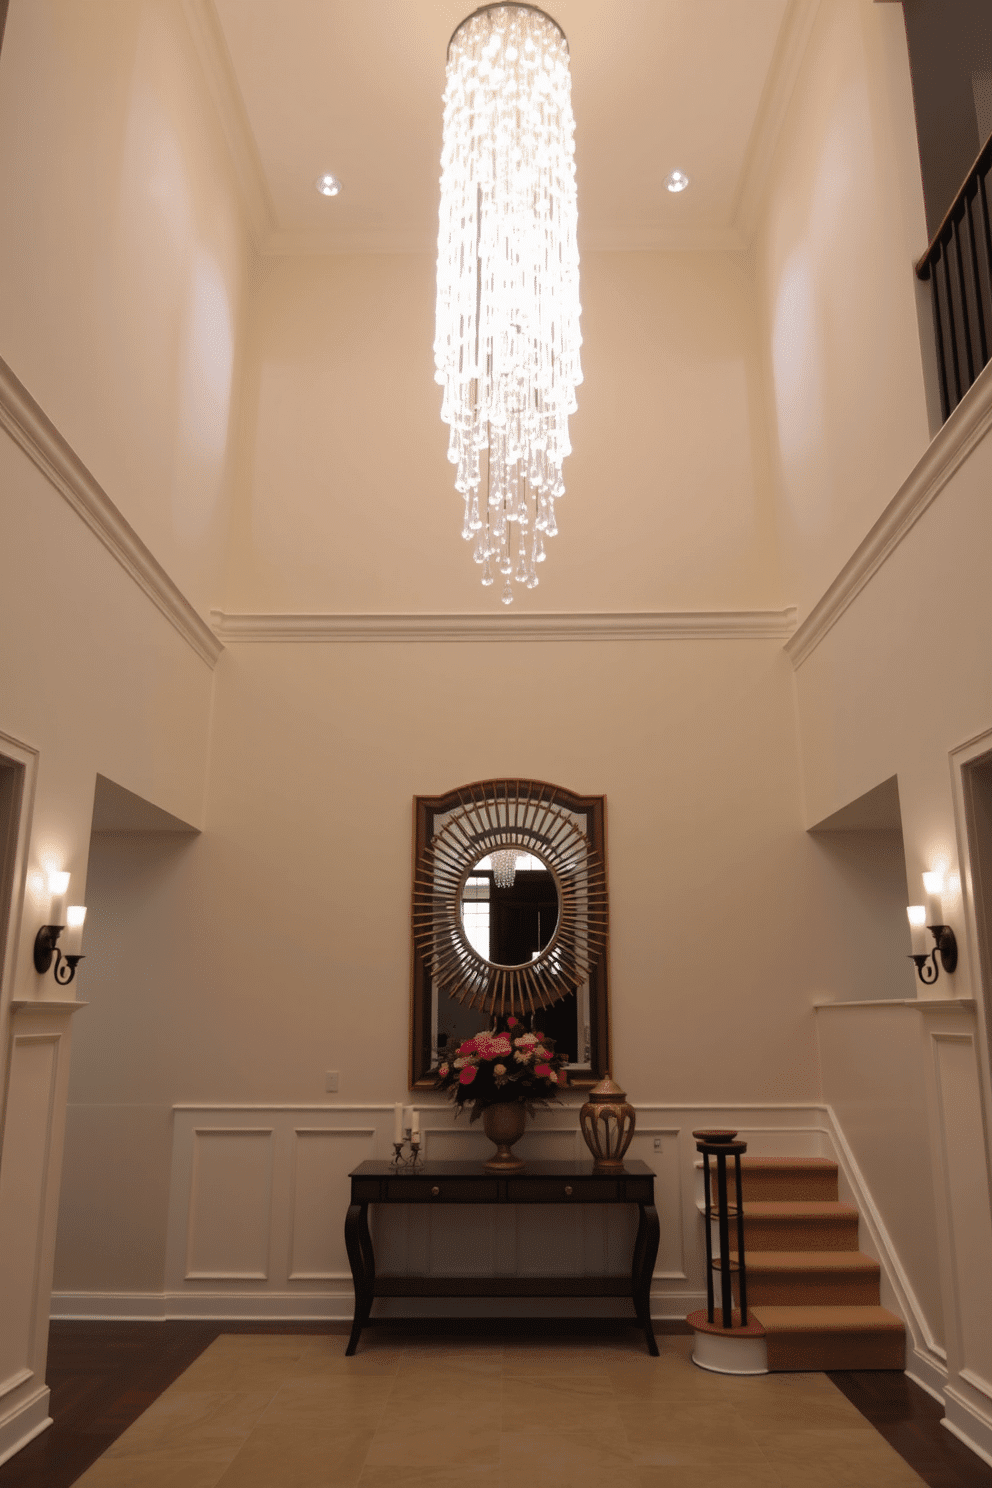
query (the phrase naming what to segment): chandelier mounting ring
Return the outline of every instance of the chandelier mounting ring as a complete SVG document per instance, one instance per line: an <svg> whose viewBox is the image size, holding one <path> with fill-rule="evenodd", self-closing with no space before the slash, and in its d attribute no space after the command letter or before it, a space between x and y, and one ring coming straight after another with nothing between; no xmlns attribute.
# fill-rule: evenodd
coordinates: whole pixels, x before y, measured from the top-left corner
<svg viewBox="0 0 992 1488"><path fill-rule="evenodd" d="M479 7L460 22L453 32L448 43L447 54L450 58L450 50L455 38L464 27L482 14L496 10L522 10L539 16L548 21L559 33L567 49L568 45L567 37L561 25L549 14L539 7L523 3L518 0L494 0L494 2Z"/></svg>

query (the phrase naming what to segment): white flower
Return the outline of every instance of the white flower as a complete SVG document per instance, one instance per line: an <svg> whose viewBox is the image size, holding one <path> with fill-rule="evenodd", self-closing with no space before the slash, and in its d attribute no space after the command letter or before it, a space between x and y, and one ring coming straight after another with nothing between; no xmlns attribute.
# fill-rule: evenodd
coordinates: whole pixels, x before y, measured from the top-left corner
<svg viewBox="0 0 992 1488"><path fill-rule="evenodd" d="M465 1058L458 1058L453 1061L453 1067L456 1069L462 1069L469 1061Z"/></svg>
<svg viewBox="0 0 992 1488"><path fill-rule="evenodd" d="M558 1081L558 1074L553 1071L551 1071L548 1077L552 1082L557 1083Z"/></svg>
<svg viewBox="0 0 992 1488"><path fill-rule="evenodd" d="M523 1063L527 1061L527 1055L518 1050L514 1054L514 1059L516 1062Z"/></svg>
<svg viewBox="0 0 992 1488"><path fill-rule="evenodd" d="M532 1033L526 1033L515 1041L518 1046L524 1046L537 1044L539 1039Z"/></svg>
<svg viewBox="0 0 992 1488"><path fill-rule="evenodd" d="M542 1046L536 1048L532 1051L535 1057L539 1059L551 1058L549 1051Z"/></svg>
<svg viewBox="0 0 992 1488"><path fill-rule="evenodd" d="M496 1064L494 1067L494 1075L499 1078L501 1078L507 1074L506 1066L502 1064Z"/></svg>

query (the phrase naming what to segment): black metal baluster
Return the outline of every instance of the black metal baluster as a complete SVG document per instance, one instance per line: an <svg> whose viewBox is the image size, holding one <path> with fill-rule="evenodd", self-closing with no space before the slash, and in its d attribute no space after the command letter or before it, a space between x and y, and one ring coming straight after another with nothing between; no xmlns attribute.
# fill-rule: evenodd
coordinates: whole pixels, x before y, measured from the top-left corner
<svg viewBox="0 0 992 1488"><path fill-rule="evenodd" d="M965 214L968 226L971 265L972 269L975 299L975 312L979 335L980 364L976 371L981 371L989 360L982 289L972 207L973 195L969 192L965 198Z"/></svg>
<svg viewBox="0 0 992 1488"><path fill-rule="evenodd" d="M715 1323L714 1308L713 1267L711 1217L711 1193L709 1159L708 1153L704 1150L703 1154L704 1162L705 1229L707 1293L707 1309L708 1321L711 1325Z"/></svg>
<svg viewBox="0 0 992 1488"><path fill-rule="evenodd" d="M926 276L930 281L938 366L942 421L946 421L950 411L948 376L946 361L937 269L937 262L940 256L940 249L939 244L925 267Z"/></svg>
<svg viewBox="0 0 992 1488"><path fill-rule="evenodd" d="M955 220L953 226L953 236L961 312L962 336L966 357L967 383L961 395L971 387L975 378L975 369L972 342L971 321L961 242L961 230L963 219L963 212L960 218Z"/></svg>
<svg viewBox="0 0 992 1488"><path fill-rule="evenodd" d="M734 1151L736 1190L739 1294L741 1318L739 1323L743 1327L747 1327L746 1261L745 1263L744 1224L742 1189L741 1156L740 1151Z"/></svg>
<svg viewBox="0 0 992 1488"><path fill-rule="evenodd" d="M948 315L948 326L951 355L951 365L954 376L955 394L952 409L961 400L962 389L958 354L953 297L948 260L948 254L945 250L941 255L944 269L944 284ZM945 246L950 246L950 235Z"/></svg>

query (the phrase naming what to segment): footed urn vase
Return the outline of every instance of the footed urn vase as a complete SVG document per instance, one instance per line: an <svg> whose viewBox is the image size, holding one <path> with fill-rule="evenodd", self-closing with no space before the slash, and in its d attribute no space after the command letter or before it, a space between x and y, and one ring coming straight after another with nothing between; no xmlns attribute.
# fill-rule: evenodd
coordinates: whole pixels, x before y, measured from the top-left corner
<svg viewBox="0 0 992 1488"><path fill-rule="evenodd" d="M580 1123L583 1137L592 1154L596 1171L607 1172L623 1171L623 1159L633 1137L637 1114L627 1101L625 1092L608 1075L589 1092L589 1098L580 1110Z"/></svg>
<svg viewBox="0 0 992 1488"><path fill-rule="evenodd" d="M524 1133L526 1121L526 1108L523 1103L514 1101L497 1103L485 1107L482 1117L485 1134L496 1146L496 1152L484 1165L487 1170L499 1173L519 1172L525 1168L525 1161L513 1154L512 1146Z"/></svg>

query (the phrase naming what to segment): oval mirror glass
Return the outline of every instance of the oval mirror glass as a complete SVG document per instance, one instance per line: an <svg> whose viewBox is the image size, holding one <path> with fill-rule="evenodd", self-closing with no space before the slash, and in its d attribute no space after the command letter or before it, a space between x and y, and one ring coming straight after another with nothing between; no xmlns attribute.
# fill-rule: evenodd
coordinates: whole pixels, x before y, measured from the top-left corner
<svg viewBox="0 0 992 1488"><path fill-rule="evenodd" d="M480 957L493 966L517 967L538 959L551 943L558 925L560 907L556 878L540 858L522 849L508 849L482 857L471 869L462 887L460 910L465 938Z"/></svg>

